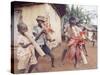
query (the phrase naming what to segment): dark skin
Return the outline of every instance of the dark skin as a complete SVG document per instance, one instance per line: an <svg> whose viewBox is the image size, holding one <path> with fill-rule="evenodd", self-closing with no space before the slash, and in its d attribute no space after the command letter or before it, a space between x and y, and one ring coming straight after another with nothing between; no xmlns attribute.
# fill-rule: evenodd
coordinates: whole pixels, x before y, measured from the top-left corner
<svg viewBox="0 0 100 75"><path fill-rule="evenodd" d="M70 24L70 28L71 28L76 25L76 20L72 20L68 23ZM65 33L67 30L64 32Z"/></svg>
<svg viewBox="0 0 100 75"><path fill-rule="evenodd" d="M76 25L76 20L71 20L70 22L69 20L70 28L71 28ZM75 53L74 59L75 58L74 66L76 67L77 63L77 58ZM67 50L63 51L65 52L62 57L62 62L64 60ZM68 41L70 41L70 38L72 37L68 37ZM68 46L68 48L69 48L69 47Z"/></svg>
<svg viewBox="0 0 100 75"><path fill-rule="evenodd" d="M24 45L24 43L20 43L20 44L23 48L27 48L28 46L32 44L33 43L31 43Z"/></svg>
<svg viewBox="0 0 100 75"><path fill-rule="evenodd" d="M44 29L42 32L41 30L41 33L37 35L36 33L33 33L34 36L36 36L35 40L38 40L40 36L44 33L46 34ZM37 20L38 24L38 25L41 29L43 27L41 26L44 22L45 21Z"/></svg>
<svg viewBox="0 0 100 75"><path fill-rule="evenodd" d="M28 29L26 26L22 25L24 26L21 26L19 24L18 28L18 32L24 36L26 37L25 33L29 30ZM35 69L36 64L32 64L34 65L30 65L28 69L24 69L20 70L20 73L25 73L27 70L29 74L30 73L31 73L33 69L34 67ZM26 48L30 45L32 45L31 41L30 43L29 43L25 45L24 43L20 43L20 45L24 48ZM30 60L31 60L31 59L30 58Z"/></svg>
<svg viewBox="0 0 100 75"><path fill-rule="evenodd" d="M41 35L43 34L47 35L46 31L44 30L42 31L41 32L41 33L37 35L38 34L33 33L34 36L36 36L35 40L38 40ZM43 24L44 26L44 21L38 20L37 19L38 25L41 29L42 27ZM51 53L47 54L51 57L52 63L52 67L54 67L54 58L52 54Z"/></svg>

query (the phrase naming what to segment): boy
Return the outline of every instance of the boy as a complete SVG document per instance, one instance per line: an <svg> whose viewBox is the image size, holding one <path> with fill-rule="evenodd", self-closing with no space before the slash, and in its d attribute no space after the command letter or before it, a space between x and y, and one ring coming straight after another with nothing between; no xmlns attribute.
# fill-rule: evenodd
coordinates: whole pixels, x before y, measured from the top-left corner
<svg viewBox="0 0 100 75"><path fill-rule="evenodd" d="M52 65L53 68L54 66L54 58L50 51L49 47L47 45L47 33L45 29L44 29L46 18L43 16L39 16L36 18L38 25L33 28L33 34L35 37L35 39L45 53L51 57Z"/></svg>
<svg viewBox="0 0 100 75"><path fill-rule="evenodd" d="M40 46L36 46L36 42L32 39L31 41L31 36L29 36L27 32L28 32L28 28L27 28L26 24L22 23L19 23L17 26L19 34L18 37L17 41L18 47L17 48L17 52L18 66L17 67L20 72L21 73L25 73L27 70L28 67L28 72L32 72L33 68L35 68L36 64L37 64L37 60L35 56L35 52L34 48L36 48L37 52L42 56L46 55L45 54L42 50L42 49L38 47Z"/></svg>
<svg viewBox="0 0 100 75"><path fill-rule="evenodd" d="M70 17L69 21L69 25L66 25L66 26L64 30L65 33L67 38L68 38L67 44L68 48L67 55L67 61L74 61L74 66L77 67L78 66L77 63L80 62L82 56L83 57L84 57L83 53L80 49L79 45L80 39L81 41L80 34L81 30L76 24L76 18L74 17ZM85 63L87 63L86 61ZM84 59L85 59L86 58L84 58Z"/></svg>

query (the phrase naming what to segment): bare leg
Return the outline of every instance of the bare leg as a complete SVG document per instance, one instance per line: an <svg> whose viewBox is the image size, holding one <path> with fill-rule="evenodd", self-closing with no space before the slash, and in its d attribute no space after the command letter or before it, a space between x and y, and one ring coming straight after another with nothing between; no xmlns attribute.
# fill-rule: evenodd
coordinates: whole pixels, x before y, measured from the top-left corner
<svg viewBox="0 0 100 75"><path fill-rule="evenodd" d="M65 49L62 54L61 62L62 61L63 61L67 52L67 49Z"/></svg>
<svg viewBox="0 0 100 75"><path fill-rule="evenodd" d="M31 73L34 68L35 68L36 64L32 65L29 67L28 73Z"/></svg>
<svg viewBox="0 0 100 75"><path fill-rule="evenodd" d="M93 48L95 44L95 43L93 40Z"/></svg>
<svg viewBox="0 0 100 75"><path fill-rule="evenodd" d="M75 58L74 63L74 67L77 68L77 57L75 52L74 60Z"/></svg>
<svg viewBox="0 0 100 75"><path fill-rule="evenodd" d="M54 57L50 52L49 56L51 57L51 64L53 68L54 66Z"/></svg>

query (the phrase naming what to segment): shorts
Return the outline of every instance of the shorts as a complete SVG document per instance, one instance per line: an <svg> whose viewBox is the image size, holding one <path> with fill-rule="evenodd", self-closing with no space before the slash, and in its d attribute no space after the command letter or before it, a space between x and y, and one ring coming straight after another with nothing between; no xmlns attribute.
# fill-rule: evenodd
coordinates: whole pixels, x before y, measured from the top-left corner
<svg viewBox="0 0 100 75"><path fill-rule="evenodd" d="M41 47L45 53L46 54L50 55L50 48L45 44L41 46Z"/></svg>

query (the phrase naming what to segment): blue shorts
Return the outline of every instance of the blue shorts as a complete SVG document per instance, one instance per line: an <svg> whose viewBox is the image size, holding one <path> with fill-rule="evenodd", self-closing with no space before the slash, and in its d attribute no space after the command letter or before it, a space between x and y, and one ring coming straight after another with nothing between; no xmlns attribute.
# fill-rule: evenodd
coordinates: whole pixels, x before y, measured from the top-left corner
<svg viewBox="0 0 100 75"><path fill-rule="evenodd" d="M45 44L41 46L41 47L46 54L50 55L50 48Z"/></svg>

